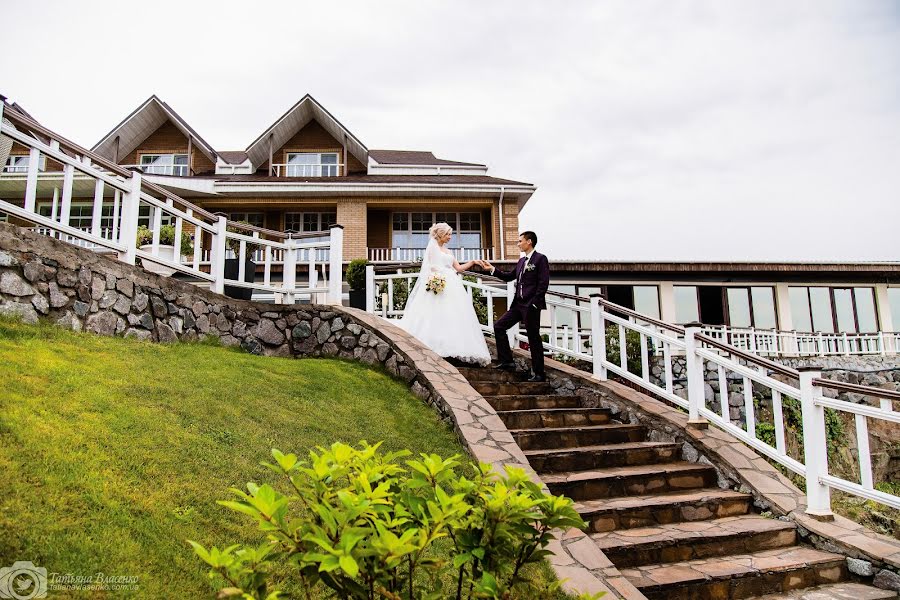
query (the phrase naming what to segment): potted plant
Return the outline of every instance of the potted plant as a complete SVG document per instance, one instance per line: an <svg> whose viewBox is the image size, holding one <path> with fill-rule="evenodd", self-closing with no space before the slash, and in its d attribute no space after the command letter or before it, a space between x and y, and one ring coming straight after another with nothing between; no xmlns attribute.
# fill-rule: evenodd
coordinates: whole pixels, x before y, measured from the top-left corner
<svg viewBox="0 0 900 600"><path fill-rule="evenodd" d="M233 238L228 238L226 244L231 255L225 259L224 274L226 280L238 280L239 272L240 240ZM244 263L245 269L243 282L251 283L255 282L256 264L252 259L253 255L260 246L247 241L245 249L246 253ZM226 285L224 289L224 294L229 297L238 299L251 300L253 289ZM246 234L246 231L235 227L228 227L228 232ZM237 223L249 225L245 220Z"/></svg>
<svg viewBox="0 0 900 600"><path fill-rule="evenodd" d="M162 225L160 229L157 256L162 259L172 262L176 262L175 235L175 227L171 225ZM153 231L141 224L137 229L136 244L142 251L150 253L153 249ZM173 274L175 270L145 259L142 263L144 268L148 271L167 276ZM181 257L193 254L193 245L191 236L183 232L181 236L179 251Z"/></svg>
<svg viewBox="0 0 900 600"><path fill-rule="evenodd" d="M355 259L350 262L346 271L346 280L350 287L349 296L349 303L351 307L365 310L366 306L366 269L367 261L363 259Z"/></svg>

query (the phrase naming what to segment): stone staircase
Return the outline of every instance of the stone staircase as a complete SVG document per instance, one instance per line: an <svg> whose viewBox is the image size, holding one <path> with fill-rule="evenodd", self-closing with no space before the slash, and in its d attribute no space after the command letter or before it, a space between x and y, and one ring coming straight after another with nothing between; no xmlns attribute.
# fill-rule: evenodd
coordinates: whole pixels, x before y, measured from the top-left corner
<svg viewBox="0 0 900 600"><path fill-rule="evenodd" d="M616 422L608 409L582 407L578 397L557 394L549 384L524 382L521 375L489 369L461 367L460 372L496 410L532 466L553 493L570 496L589 527L590 537L627 579L649 599L684 599L711 600L747 598L824 600L833 599L871 600L897 597L896 593L852 582L844 556L822 551L799 542L795 524L754 514L752 495L719 488L713 466L683 461L678 444L650 440L645 426Z"/></svg>

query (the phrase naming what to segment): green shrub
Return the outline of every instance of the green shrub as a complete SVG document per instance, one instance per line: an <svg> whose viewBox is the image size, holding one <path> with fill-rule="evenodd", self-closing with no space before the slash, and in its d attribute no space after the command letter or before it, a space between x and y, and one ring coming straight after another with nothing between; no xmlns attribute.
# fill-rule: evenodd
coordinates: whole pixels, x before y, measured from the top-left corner
<svg viewBox="0 0 900 600"><path fill-rule="evenodd" d="M471 478L457 474L458 456L445 459L433 454L399 464L409 451L379 454L379 444L371 446L362 441L358 449L339 443L310 452L308 462L299 461L297 455L271 450L276 464L265 464L281 477L288 493L284 494L269 485L247 484L247 490L232 489L238 500L218 502L253 519L268 539L255 547L236 545L208 550L194 541L189 542L201 558L212 567L210 577L221 576L225 584L218 597L278 598L268 580L276 563L297 577L308 598L324 585L341 598L364 599L510 598L518 591L532 593L522 568L547 556L553 529L585 526L568 498L547 495L520 469L506 467L506 477L492 471L490 465L479 465ZM538 590L539 595L556 591Z"/></svg>
<svg viewBox="0 0 900 600"><path fill-rule="evenodd" d="M235 258L239 258L240 244L241 240L235 238L227 237L226 242L227 247L233 252ZM246 258L251 259L254 252L259 249L260 245L250 242L246 242ZM232 226L228 226L226 230L231 233L238 233L244 235L249 235L249 231ZM250 223L246 221L239 221L236 223L243 225L250 225Z"/></svg>
<svg viewBox="0 0 900 600"><path fill-rule="evenodd" d="M345 276L350 288L354 290L361 290L365 288L366 284L366 269L367 261L363 259L354 259L348 265Z"/></svg>
<svg viewBox="0 0 900 600"><path fill-rule="evenodd" d="M175 229L174 225L162 225L160 229L159 241L160 245L174 245L175 239ZM139 247L145 245L151 244L153 239L153 231L146 226L142 225L138 227L136 239L136 246ZM193 243L190 235L184 232L181 234L180 247L180 255L191 255L193 252Z"/></svg>

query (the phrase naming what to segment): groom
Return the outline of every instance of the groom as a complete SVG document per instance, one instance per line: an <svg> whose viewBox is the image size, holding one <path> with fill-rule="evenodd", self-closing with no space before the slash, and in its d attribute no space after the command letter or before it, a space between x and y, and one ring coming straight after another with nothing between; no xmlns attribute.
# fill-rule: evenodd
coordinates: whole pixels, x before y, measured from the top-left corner
<svg viewBox="0 0 900 600"><path fill-rule="evenodd" d="M541 311L546 308L545 295L549 285L550 271L547 257L533 250L537 243L537 235L530 230L520 234L517 246L525 255L518 262L513 271L500 271L486 261L482 265L490 270L490 274L504 281L516 281L516 288L514 299L509 309L494 325L494 330L499 364L495 368L506 370L516 370L506 331L524 321L531 353L533 376L527 381L536 382L546 381L544 367L543 344L540 334Z"/></svg>

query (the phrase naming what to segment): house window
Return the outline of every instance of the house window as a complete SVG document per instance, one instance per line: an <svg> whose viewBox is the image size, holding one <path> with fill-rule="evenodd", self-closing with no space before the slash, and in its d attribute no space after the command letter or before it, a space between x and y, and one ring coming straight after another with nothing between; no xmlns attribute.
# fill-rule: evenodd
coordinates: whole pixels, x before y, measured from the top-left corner
<svg viewBox="0 0 900 600"><path fill-rule="evenodd" d="M90 231L92 226L93 204L87 203L73 203L70 207L69 226L85 231ZM102 230L111 229L113 225L113 205L103 205L101 211L101 221L100 225ZM54 218L52 204L43 203L38 206L38 215L48 218ZM58 219L59 213L58 206L56 218Z"/></svg>
<svg viewBox="0 0 900 600"><path fill-rule="evenodd" d="M144 173L148 174L178 176L184 176L188 175L188 154L146 154L140 156L140 165L143 169Z"/></svg>
<svg viewBox="0 0 900 600"><path fill-rule="evenodd" d="M153 217L153 207L142 203L139 207L138 216L138 226L142 226L152 229ZM173 224L173 216L165 212L162 212L160 220L161 226Z"/></svg>
<svg viewBox="0 0 900 600"><path fill-rule="evenodd" d="M696 286L674 286L675 313L676 323L681 324L699 321L699 313L698 294Z"/></svg>
<svg viewBox="0 0 900 600"><path fill-rule="evenodd" d="M338 153L287 153L287 159L286 176L291 177L317 177L338 176Z"/></svg>
<svg viewBox="0 0 900 600"><path fill-rule="evenodd" d="M433 223L446 222L454 229L448 248L482 248L481 213L431 212L394 212L392 218L392 246L396 248L417 249L424 249L428 243L428 232Z"/></svg>
<svg viewBox="0 0 900 600"><path fill-rule="evenodd" d="M776 323L774 296L774 290L770 287L727 287L726 292L729 325L733 327L754 327L764 329L775 329Z"/></svg>
<svg viewBox="0 0 900 600"><path fill-rule="evenodd" d="M873 288L867 287L843 288L815 287L790 287L789 291L794 329L798 331L831 333L840 332L854 333L859 332L865 333L876 332L878 328L874 299Z"/></svg>
<svg viewBox="0 0 900 600"><path fill-rule="evenodd" d="M264 227L264 217L263 213L251 212L233 212L229 214L229 220L237 222L245 222L260 228Z"/></svg>
<svg viewBox="0 0 900 600"><path fill-rule="evenodd" d="M328 230L330 226L336 223L336 212L296 212L296 213L285 213L285 232L292 233L305 233L324 232L322 236L303 237L304 242L310 242L327 241L330 237L330 233Z"/></svg>
<svg viewBox="0 0 900 600"><path fill-rule="evenodd" d="M30 160L30 155L14 155L9 156L3 168L3 172L12 173L27 173ZM46 170L46 156L41 156L39 170L43 171Z"/></svg>
<svg viewBox="0 0 900 600"><path fill-rule="evenodd" d="M894 331L900 331L900 287L887 288L887 294L890 311L892 318L892 327Z"/></svg>

